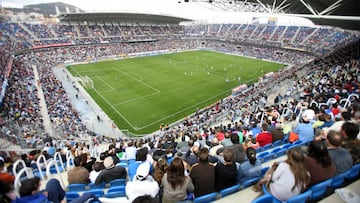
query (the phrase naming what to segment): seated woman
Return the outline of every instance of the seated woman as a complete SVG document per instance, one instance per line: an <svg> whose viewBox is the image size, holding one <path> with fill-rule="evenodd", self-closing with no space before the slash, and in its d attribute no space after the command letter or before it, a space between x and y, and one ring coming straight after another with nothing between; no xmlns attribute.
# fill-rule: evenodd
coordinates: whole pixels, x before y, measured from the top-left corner
<svg viewBox="0 0 360 203"><path fill-rule="evenodd" d="M311 141L308 147L308 156L306 156L304 160L304 164L305 168L309 171L311 179L310 180L310 186L315 184L333 177L336 173L336 167L334 163L333 164L330 156L331 155L329 155L326 143L321 141Z"/></svg>
<svg viewBox="0 0 360 203"><path fill-rule="evenodd" d="M273 165L270 170L266 173L261 181L267 182L267 190L276 198L282 201L286 201L294 196L298 195L307 189L310 179L309 174L303 164L304 156L300 149L296 148L287 151L287 160L278 164Z"/></svg>
<svg viewBox="0 0 360 203"><path fill-rule="evenodd" d="M162 202L165 203L174 203L188 199L187 198L187 193L190 193L194 191L194 186L190 177L189 176L185 176L185 169L182 158L175 157L172 161L168 169L167 173L165 173L162 179L161 184L161 185L163 189L163 193Z"/></svg>
<svg viewBox="0 0 360 203"><path fill-rule="evenodd" d="M260 160L257 160L256 155L256 151L254 148L250 147L248 148L247 148L246 152L248 160L247 160L239 165L237 172L237 182L241 184L242 183L253 178L260 178L262 175L262 168Z"/></svg>

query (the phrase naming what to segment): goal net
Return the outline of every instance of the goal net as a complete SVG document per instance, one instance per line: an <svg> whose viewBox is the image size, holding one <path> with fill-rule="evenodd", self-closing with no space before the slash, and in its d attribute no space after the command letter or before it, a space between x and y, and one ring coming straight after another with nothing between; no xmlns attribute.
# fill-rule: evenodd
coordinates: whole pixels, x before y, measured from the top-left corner
<svg viewBox="0 0 360 203"><path fill-rule="evenodd" d="M80 77L82 85L86 88L94 88L94 83L92 79L87 76L82 76Z"/></svg>

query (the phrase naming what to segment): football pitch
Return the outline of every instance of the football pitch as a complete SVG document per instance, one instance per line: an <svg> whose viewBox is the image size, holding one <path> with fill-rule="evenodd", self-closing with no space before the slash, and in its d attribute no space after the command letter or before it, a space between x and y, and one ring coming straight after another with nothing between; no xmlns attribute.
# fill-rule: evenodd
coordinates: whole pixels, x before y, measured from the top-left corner
<svg viewBox="0 0 360 203"><path fill-rule="evenodd" d="M132 133L139 135L147 134L158 130L160 124L173 123L231 94L233 88L245 83L249 85L265 74L283 67L283 64L274 63L266 61L209 51L190 51L178 53L166 54L93 63L69 66L67 68L74 77L89 77L93 83L93 87L85 86L86 90L89 94L117 126L120 130L127 130Z"/></svg>

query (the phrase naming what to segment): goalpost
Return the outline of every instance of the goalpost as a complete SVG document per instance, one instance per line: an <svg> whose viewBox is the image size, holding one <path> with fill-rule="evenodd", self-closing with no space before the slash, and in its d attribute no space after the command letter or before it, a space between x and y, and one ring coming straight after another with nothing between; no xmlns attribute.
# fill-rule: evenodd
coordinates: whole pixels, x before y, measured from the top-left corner
<svg viewBox="0 0 360 203"><path fill-rule="evenodd" d="M94 88L94 83L92 79L90 77L86 76L82 76L81 75L80 80L82 84L85 88Z"/></svg>

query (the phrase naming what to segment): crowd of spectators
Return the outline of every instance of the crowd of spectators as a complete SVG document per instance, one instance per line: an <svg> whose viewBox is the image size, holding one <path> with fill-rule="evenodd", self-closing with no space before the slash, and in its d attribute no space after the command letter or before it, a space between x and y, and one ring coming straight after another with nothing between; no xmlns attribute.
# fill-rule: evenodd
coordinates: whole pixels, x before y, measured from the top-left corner
<svg viewBox="0 0 360 203"><path fill-rule="evenodd" d="M10 46L6 42L0 50L4 54L1 58L1 65L7 67L10 57L13 61L3 102L3 114L2 133L30 140L27 147L33 147L40 140L44 139L43 120L40 110L38 87L42 89L52 127L64 138L71 138L88 133L77 111L73 107L61 83L50 69L66 61L79 62L103 59L129 55L135 53L168 50L208 49L277 61L294 65L289 68L283 69L268 78L263 78L241 93L227 97L213 105L199 111L180 122L169 126L147 138L135 140L121 139L99 157L87 158L89 149L95 147L94 142L89 146L72 144L67 150L73 152L75 168L70 171L68 183L77 183L80 176L70 174L74 171L83 174L81 183L89 183L92 179L95 184L112 181L114 177L127 178L131 181L149 181L149 185L156 181L163 192L163 202L186 200L188 192L195 192L195 197L225 188L241 182L247 176L260 175L255 149L282 139L290 130L298 135L298 139L304 143L311 142L304 158L295 151L290 151L286 162L274 170L274 177L281 179L290 176L299 177L305 174L289 174L285 177L281 177L280 172L296 166L300 160L310 173L310 178L308 182L304 179L289 182L293 187L292 193L276 194L276 182L269 186L269 191L283 201L301 192L309 185L319 182L347 169L360 161L359 137L359 76L360 60L359 40L339 50L327 57L316 59L311 55L304 52L291 51L280 48L244 45L240 43L215 40L181 39L170 38L134 43L94 44L39 49L13 57L5 47ZM173 35L181 31L181 27L119 27L118 31L109 31L107 26L55 26L48 28L62 30L78 36L80 41L87 40L94 42L92 37L99 36L105 39L109 35L132 36L132 39L142 39L150 33L165 33ZM267 38L278 39L284 36L289 41L295 40L302 42L301 38L293 37L292 33L300 33L303 29L296 27L278 27L271 32L266 30ZM277 85L290 86L289 94L279 96L272 106L267 105L268 91ZM206 26L191 29L199 31L199 35L216 35L226 29L238 32L230 26L216 25L210 29ZM33 37L20 26L1 23L10 34L18 38L14 42L22 41L17 36ZM343 146L351 163L340 169L335 158L339 156L333 148ZM250 36L265 33L266 28L257 25L237 27ZM42 27L25 25L39 38L53 37L52 31L46 35L41 33L50 31ZM310 41L314 43L326 42L333 43L332 38L322 39L320 34L304 29L304 32L311 32ZM203 175L196 172L197 168L209 168L206 182L211 176L210 184L204 184ZM346 41L354 35L336 33L329 36ZM126 172L122 166L115 165L121 160L135 160L129 166ZM344 138L337 142L333 136L334 128ZM326 177L317 176L321 167L326 169ZM35 161L35 152L25 156L31 156L30 164ZM330 34L329 29L317 29L321 33ZM50 158L53 153L50 147L45 150ZM255 173L247 174L250 167L255 169ZM35 81L35 69L40 79ZM139 194L133 191L138 188L133 186L132 194ZM150 178L152 167L154 179ZM169 165L161 160L169 160ZM238 33L229 33L232 37ZM10 124L18 128L9 128ZM90 177L92 170L96 172ZM6 160L11 163L8 156Z"/></svg>

